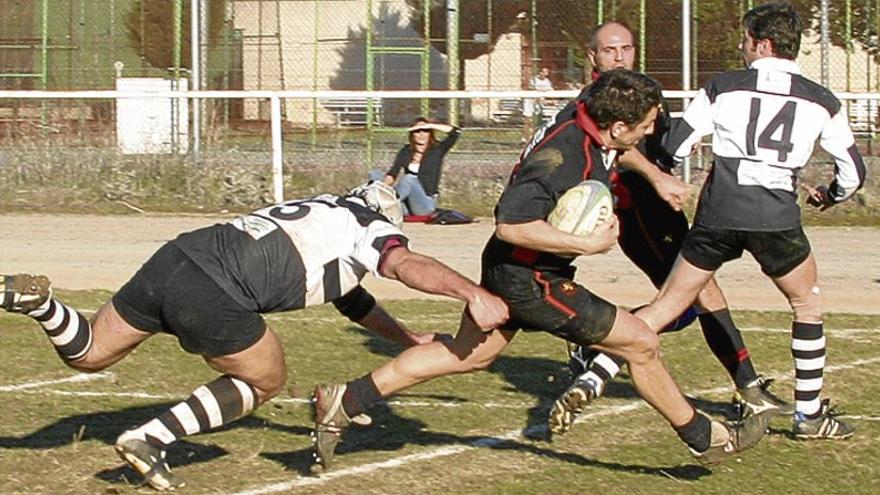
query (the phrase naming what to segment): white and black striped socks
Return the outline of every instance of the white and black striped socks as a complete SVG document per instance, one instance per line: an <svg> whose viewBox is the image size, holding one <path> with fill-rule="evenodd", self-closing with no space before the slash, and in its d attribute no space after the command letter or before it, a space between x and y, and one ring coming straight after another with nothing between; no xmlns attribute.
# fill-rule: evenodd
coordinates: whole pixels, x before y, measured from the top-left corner
<svg viewBox="0 0 880 495"><path fill-rule="evenodd" d="M133 438L142 439L155 446L164 449L170 444L185 436L207 431L229 423L251 413L259 403L254 389L249 384L225 374L217 379L196 389L190 397L174 406L168 411L137 428L125 432L117 442Z"/></svg>
<svg viewBox="0 0 880 495"><path fill-rule="evenodd" d="M93 337L90 322L82 314L51 297L38 308L26 314L38 321L44 329L51 342L64 361L75 361L86 355L92 344Z"/></svg>
<svg viewBox="0 0 880 495"><path fill-rule="evenodd" d="M586 372L579 376L576 380L578 382L588 382L592 384L597 396L602 396L606 383L615 377L619 372L621 367L626 361L616 356L602 353L598 353L592 360Z"/></svg>
<svg viewBox="0 0 880 495"><path fill-rule="evenodd" d="M791 352L794 360L795 370L795 416L810 419L817 417L821 414L821 404L820 395L823 385L823 372L825 364L826 350L826 341L824 336L822 323L805 323L794 321L792 327Z"/></svg>

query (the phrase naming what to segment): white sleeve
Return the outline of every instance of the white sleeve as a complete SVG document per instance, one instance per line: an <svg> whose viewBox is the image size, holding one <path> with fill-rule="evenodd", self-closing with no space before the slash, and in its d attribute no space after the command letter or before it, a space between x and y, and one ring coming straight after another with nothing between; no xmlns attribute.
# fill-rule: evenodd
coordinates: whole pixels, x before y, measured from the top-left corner
<svg viewBox="0 0 880 495"><path fill-rule="evenodd" d="M835 163L835 171L834 178L828 189L831 202L838 203L849 198L863 185L866 174L866 168L861 155L856 146L853 134L848 122L845 107L841 107L838 111L823 127L820 137L820 146L832 156Z"/></svg>
<svg viewBox="0 0 880 495"><path fill-rule="evenodd" d="M364 267L375 276L381 277L380 268L386 254L393 248L402 246L407 247L409 243L408 239L400 230L390 223L378 220L370 222L368 226L363 229L359 238L356 242L352 256L356 262Z"/></svg>
<svg viewBox="0 0 880 495"><path fill-rule="evenodd" d="M686 108L681 118L674 121L669 131L663 138L663 147L679 161L690 155L694 144L698 143L703 137L712 133L714 129L712 114L711 102L704 87Z"/></svg>

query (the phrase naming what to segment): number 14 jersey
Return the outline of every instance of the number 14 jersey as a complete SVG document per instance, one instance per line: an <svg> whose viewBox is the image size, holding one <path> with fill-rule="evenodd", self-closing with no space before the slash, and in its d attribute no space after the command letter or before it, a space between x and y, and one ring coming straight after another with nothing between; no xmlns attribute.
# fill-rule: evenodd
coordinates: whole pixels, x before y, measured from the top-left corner
<svg viewBox="0 0 880 495"><path fill-rule="evenodd" d="M795 61L769 57L755 60L747 70L726 72L713 79L702 89L664 139L664 145L678 160L689 155L693 146L705 135L712 134L713 167L702 192L694 223L713 228L759 231L786 230L800 226L800 210L797 204L797 175L811 157L817 139L835 161L835 175L829 189L831 201L840 202L851 196L864 182L865 166L856 146L845 109L831 91L803 77Z"/></svg>

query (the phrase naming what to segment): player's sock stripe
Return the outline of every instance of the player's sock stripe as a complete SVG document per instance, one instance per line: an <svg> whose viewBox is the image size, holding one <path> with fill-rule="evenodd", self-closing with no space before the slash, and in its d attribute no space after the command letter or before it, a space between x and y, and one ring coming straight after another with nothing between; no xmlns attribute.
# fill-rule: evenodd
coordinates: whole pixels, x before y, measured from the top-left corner
<svg viewBox="0 0 880 495"><path fill-rule="evenodd" d="M70 311L65 308L66 313L65 322L63 326L57 329L61 331L51 333L47 331L50 339L55 346L60 348L71 342L76 336L81 326L81 322L78 314L74 312Z"/></svg>
<svg viewBox="0 0 880 495"><path fill-rule="evenodd" d="M203 428L202 432L215 428L223 424L223 414L220 404L210 389L206 386L199 386L193 393L193 397L195 397L201 406L205 414L208 424L208 428Z"/></svg>
<svg viewBox="0 0 880 495"><path fill-rule="evenodd" d="M256 393L252 386L240 380L230 377L230 381L237 389L240 397L242 406L241 407L240 415L244 416L252 412L256 404Z"/></svg>
<svg viewBox="0 0 880 495"><path fill-rule="evenodd" d="M56 317L58 310L59 305L53 299L49 299L49 307L46 311L41 314L32 314L36 312L29 313L29 317L30 316L41 323L49 321ZM49 326L53 328L57 326L57 322Z"/></svg>
<svg viewBox="0 0 880 495"><path fill-rule="evenodd" d="M795 375L796 379L801 380L810 380L822 377L824 368L820 367L815 369L804 369L802 368L796 369Z"/></svg>
<svg viewBox="0 0 880 495"><path fill-rule="evenodd" d="M53 318L45 322L41 323L46 333L51 337L61 334L69 325L71 312L70 309L63 305L58 304L58 310Z"/></svg>
<svg viewBox="0 0 880 495"><path fill-rule="evenodd" d="M77 328L73 330L74 336L71 341L64 345L56 345L58 353L68 360L74 360L82 357L87 353L91 346L93 335L88 321L81 317L77 319L79 324Z"/></svg>
<svg viewBox="0 0 880 495"><path fill-rule="evenodd" d="M183 428L185 436L196 433L200 431L200 424L189 403L187 402L181 402L171 408L171 412L176 418Z"/></svg>
<svg viewBox="0 0 880 495"><path fill-rule="evenodd" d="M799 359L797 358L794 360L796 369L815 370L824 368L825 364L825 356L823 356L811 359Z"/></svg>
<svg viewBox="0 0 880 495"><path fill-rule="evenodd" d="M815 323L793 322L792 329L792 339L801 340L813 340L823 338L823 323Z"/></svg>
<svg viewBox="0 0 880 495"><path fill-rule="evenodd" d="M156 418L162 425L166 429L175 437L175 440L181 438L187 434L186 429L176 414L172 411L168 411Z"/></svg>
<svg viewBox="0 0 880 495"><path fill-rule="evenodd" d="M824 349L826 345L826 340L824 336L823 337L809 340L798 338L792 339L791 347L794 351L806 353L813 352Z"/></svg>
<svg viewBox="0 0 880 495"><path fill-rule="evenodd" d="M211 427L209 416L202 404L193 394L184 402L189 406L198 425L198 432L208 431Z"/></svg>
<svg viewBox="0 0 880 495"><path fill-rule="evenodd" d="M159 447L163 447L171 444L180 438L162 421L162 418L154 418L138 430L143 431L148 442L154 445L157 441L160 443Z"/></svg>
<svg viewBox="0 0 880 495"><path fill-rule="evenodd" d="M616 360L620 358L613 357L605 354L600 354L595 357L593 364L602 368L607 371L611 378L612 378L618 374L620 370L621 363L626 362L622 360L618 361Z"/></svg>

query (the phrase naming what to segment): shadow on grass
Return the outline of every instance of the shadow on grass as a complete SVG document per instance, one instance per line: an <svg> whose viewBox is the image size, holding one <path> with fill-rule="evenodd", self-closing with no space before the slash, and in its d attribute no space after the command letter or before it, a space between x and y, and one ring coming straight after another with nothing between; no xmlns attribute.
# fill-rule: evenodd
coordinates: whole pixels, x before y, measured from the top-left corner
<svg viewBox="0 0 880 495"><path fill-rule="evenodd" d="M499 375L510 384L513 390L528 394L536 399L536 404L526 410L526 425L546 424L549 411L557 397L563 393L571 382L571 376L566 363L562 359L558 361L546 358L506 356L502 353L491 366L488 371ZM392 358L402 352L402 347L359 327L349 327L349 330L360 334L366 339L363 345L372 353ZM688 398L694 406L712 415L719 415L729 420L738 419L738 412L731 402L716 402L698 398ZM629 381L628 375L625 370L617 379L607 384L604 397L639 400L639 396ZM532 440L549 440L548 429L526 428L522 435ZM470 398L458 397L420 396L420 397L460 403L472 402ZM407 393L406 397L418 397ZM398 397L405 396L399 393Z"/></svg>
<svg viewBox="0 0 880 495"><path fill-rule="evenodd" d="M81 441L96 440L111 445L122 432L136 425L142 424L155 417L160 416L177 402L167 402L133 407L120 410L97 412L66 417L26 435L20 437L0 436L0 448L9 449L48 449L61 447ZM309 435L310 428L285 425L271 422L259 417L249 416L210 431L213 433L237 428L270 429L296 435ZM178 444L176 443L169 451L169 457Z"/></svg>
<svg viewBox="0 0 880 495"><path fill-rule="evenodd" d="M177 402L167 402L135 407L119 410L97 412L66 417L26 435L20 437L0 436L0 449L54 449L84 441L96 440L111 446L122 432L134 425L142 424L166 411ZM216 445L206 445L180 440L168 449L167 458L171 467L188 465L208 462L226 455L228 451ZM310 428L304 427L283 425L252 416L248 416L239 420L211 431L212 433L237 428L248 428L263 430L267 428L289 434L307 436L311 433ZM129 483L133 480L140 480L141 476L125 464L117 468L100 471L95 476L100 479L113 483Z"/></svg>
<svg viewBox="0 0 880 495"><path fill-rule="evenodd" d="M712 473L708 469L695 465L661 467L609 462L593 459L572 452L561 452L526 441L494 437L466 435L426 431L424 422L399 416L386 406L378 406L370 411L374 419L374 425L367 428L354 427L346 431L343 440L336 448L336 456L343 456L363 451L398 451L409 445L429 446L452 448L483 448L502 451L513 450L577 465L630 473L651 475L667 478L671 476L683 480L695 480ZM309 476L309 469L313 461L311 448L288 452L262 453L262 457L269 459L302 476Z"/></svg>

